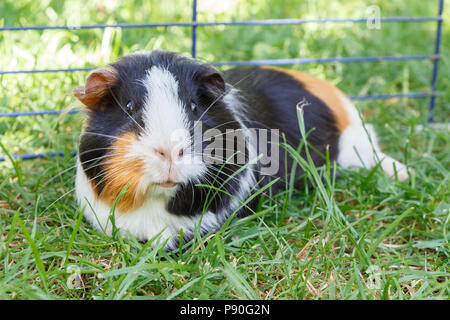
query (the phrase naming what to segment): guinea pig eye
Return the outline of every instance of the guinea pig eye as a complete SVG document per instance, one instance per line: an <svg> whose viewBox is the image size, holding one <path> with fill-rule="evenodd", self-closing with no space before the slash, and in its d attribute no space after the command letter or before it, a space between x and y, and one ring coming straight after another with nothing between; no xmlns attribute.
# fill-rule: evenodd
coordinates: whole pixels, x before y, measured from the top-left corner
<svg viewBox="0 0 450 320"><path fill-rule="evenodd" d="M197 105L195 103L191 102L191 111L195 113L197 112Z"/></svg>
<svg viewBox="0 0 450 320"><path fill-rule="evenodd" d="M135 105L134 101L129 101L126 106L126 111L129 115L133 115L135 110Z"/></svg>

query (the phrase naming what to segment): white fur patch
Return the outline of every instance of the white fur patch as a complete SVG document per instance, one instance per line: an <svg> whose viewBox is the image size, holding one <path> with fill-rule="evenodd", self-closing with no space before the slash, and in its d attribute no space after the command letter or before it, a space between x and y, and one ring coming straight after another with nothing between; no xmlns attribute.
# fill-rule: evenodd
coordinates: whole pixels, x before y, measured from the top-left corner
<svg viewBox="0 0 450 320"><path fill-rule="evenodd" d="M178 95L178 83L174 76L167 70L154 66L148 72L143 82L147 90L144 105L143 121L146 129L140 132L137 142L132 147L132 156L142 160L145 168L144 179L147 183L157 183L169 180L181 183L185 183L200 176L206 171L206 167L201 160L201 155L192 154L191 146L192 140L189 129L189 121L183 105ZM163 150L171 158L173 162L162 161L155 150ZM183 156L179 157L180 150L183 150Z"/></svg>
<svg viewBox="0 0 450 320"><path fill-rule="evenodd" d="M223 98L223 100L228 108L235 117L237 121L243 129L248 127L244 124L243 119L246 119L246 110L243 103L241 102L241 98L239 95L239 91L235 88L231 88L231 89Z"/></svg>
<svg viewBox="0 0 450 320"><path fill-rule="evenodd" d="M179 129L189 129L188 117L185 113L183 105L178 96L178 82L172 74L168 70L154 66L147 73L147 75L143 82L147 90L144 106L144 121L146 125L146 130L164 140L171 135L172 132Z"/></svg>
<svg viewBox="0 0 450 320"><path fill-rule="evenodd" d="M244 201L254 186L255 188L256 181L255 176L252 170L253 165L249 165L247 169L244 170L243 175L239 182L239 190L234 193L234 198L230 206L223 209L225 215L225 211L227 211L229 215L233 213ZM255 191L257 190L252 190Z"/></svg>
<svg viewBox="0 0 450 320"><path fill-rule="evenodd" d="M381 162L381 167L386 174L390 176L395 176L394 165L397 172L398 177L400 181L404 180L408 178L408 171L405 165L390 157L383 153L380 148L377 139L376 134L371 124L363 124L353 103L347 98L343 96L340 98L344 101L344 106L349 116L350 124L343 132L339 139L339 153L337 159L338 164L345 168L348 167L363 167L369 169L373 168L378 162Z"/></svg>
<svg viewBox="0 0 450 320"><path fill-rule="evenodd" d="M161 233L159 241L166 241L169 237L178 235L182 227L185 233L192 232L199 223L202 215L200 214L193 217L189 216L180 216L169 213L166 209L167 197L149 194L143 206L137 209L126 213L122 213L116 209L114 213L115 226L118 228L123 236L127 236L127 231L140 240L149 240ZM93 227L99 232L111 235L112 229L112 223L110 219L111 209L96 197L90 183L81 166L79 159L77 159L76 192L76 196L81 209L84 209L84 216ZM211 212L206 212L203 216L201 223L205 227L211 229L220 227L217 218L219 217Z"/></svg>

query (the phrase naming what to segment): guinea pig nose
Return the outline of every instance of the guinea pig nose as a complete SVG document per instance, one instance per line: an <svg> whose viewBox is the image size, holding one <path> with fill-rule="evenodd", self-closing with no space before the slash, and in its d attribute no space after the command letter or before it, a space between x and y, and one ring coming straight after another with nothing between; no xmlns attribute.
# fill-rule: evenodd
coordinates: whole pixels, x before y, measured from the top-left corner
<svg viewBox="0 0 450 320"><path fill-rule="evenodd" d="M174 159L178 159L182 157L184 155L184 151L182 148L178 149L179 148L172 150L167 150L163 148L159 147L161 148L155 148L154 150L156 154L157 155L161 158L165 160L173 161Z"/></svg>
<svg viewBox="0 0 450 320"><path fill-rule="evenodd" d="M168 153L167 155L166 151L161 148L156 148L155 151L156 154L160 157L164 159L168 158Z"/></svg>

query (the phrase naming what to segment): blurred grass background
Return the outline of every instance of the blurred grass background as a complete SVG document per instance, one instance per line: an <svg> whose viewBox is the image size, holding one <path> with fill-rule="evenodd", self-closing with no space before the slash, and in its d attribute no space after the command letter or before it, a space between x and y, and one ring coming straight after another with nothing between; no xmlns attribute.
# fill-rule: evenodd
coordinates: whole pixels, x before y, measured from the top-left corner
<svg viewBox="0 0 450 320"><path fill-rule="evenodd" d="M412 166L418 174L406 183L398 183L376 172L342 170L335 189L326 189L360 236L357 243L350 241L338 224L329 223L329 214L318 193L297 191L289 202L274 206L270 200L261 207L267 213L254 221L237 223L219 234L205 246L196 246L180 257L164 256L166 263L159 260L159 252L132 240L104 238L82 222L72 194L75 160L70 157L0 163L0 298L126 298L144 296L158 298L251 298L272 299L353 298L396 299L449 298L448 241L450 138L448 132L430 129L415 133L414 127L427 122L429 99L394 99L358 101L357 105L367 121L374 124L385 152ZM197 57L204 62L260 59L404 55L428 55L434 52L436 22L419 23L383 23L380 29L368 29L365 23L307 24L296 26L232 26L198 27ZM0 70L18 70L72 68L104 65L134 51L160 48L191 54L191 31L189 27L24 31L0 31ZM0 26L42 26L164 22L190 22L192 13L191 1L119 0L68 1L56 0L1 0L0 5ZM238 21L254 19L315 18L362 18L370 5L379 5L382 16L436 16L439 1L338 0L239 0L219 1L199 0L198 21ZM432 61L396 62L327 63L289 66L329 80L349 95L420 92L430 90ZM87 72L9 75L0 75L0 112L58 110L78 105L71 93L73 87L84 83ZM75 151L83 117L81 113L58 116L0 118L1 142L9 153ZM450 117L449 6L447 2L444 17L435 119L446 124Z"/></svg>

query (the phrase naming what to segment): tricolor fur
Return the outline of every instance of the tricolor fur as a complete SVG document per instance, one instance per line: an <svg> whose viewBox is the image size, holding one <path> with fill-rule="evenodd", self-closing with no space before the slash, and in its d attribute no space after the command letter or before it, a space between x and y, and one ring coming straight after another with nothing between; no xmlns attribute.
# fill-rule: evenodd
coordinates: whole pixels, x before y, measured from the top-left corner
<svg viewBox="0 0 450 320"><path fill-rule="evenodd" d="M372 126L364 126L354 106L342 92L325 81L300 72L274 67L256 67L231 69L222 74L213 68L176 53L157 50L150 52L141 52L125 57L105 68L94 71L87 79L86 85L75 89L75 94L87 107L87 119L80 139L76 185L76 195L87 219L97 230L110 234L112 229L112 220L123 234L130 233L140 240L149 240L160 234L159 240L168 241L166 249L178 247L180 230L183 229L184 241L189 241L198 227L201 235L218 228L239 208L239 216L247 213L257 204L257 197L242 207L242 202L251 194L274 178L281 179L271 187L273 192L283 188L286 169L290 170L292 161L283 148L279 148L279 172L272 176L262 176L259 163L249 163L245 166L226 161L221 164L206 163L202 156L208 141L195 142L196 121L202 120L201 130L215 129L224 134L228 130L279 129L288 143L297 148L301 137L298 125L296 106L302 100L309 102L303 109L306 132L312 130L307 140L318 152L312 152L313 162L319 167L325 163L324 155L328 149L331 160L335 160L343 167L355 166L371 168L379 162L386 173L393 176L396 169L399 179L408 178L406 166L380 152ZM302 168L297 168L296 176L302 175Z"/></svg>

